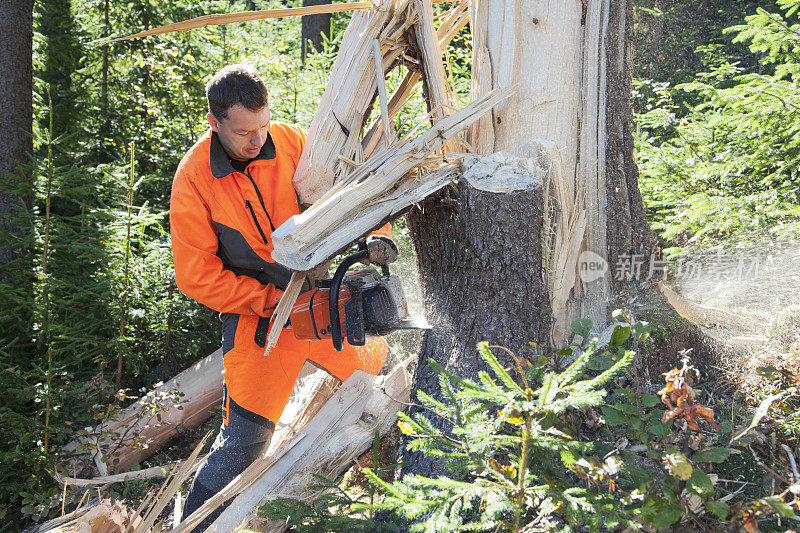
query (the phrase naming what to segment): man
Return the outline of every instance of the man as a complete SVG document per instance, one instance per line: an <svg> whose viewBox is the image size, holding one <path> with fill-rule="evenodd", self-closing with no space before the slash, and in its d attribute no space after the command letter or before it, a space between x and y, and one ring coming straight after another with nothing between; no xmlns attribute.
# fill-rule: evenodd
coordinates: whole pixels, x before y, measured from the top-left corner
<svg viewBox="0 0 800 533"><path fill-rule="evenodd" d="M220 312L225 382L223 424L206 462L197 473L185 502L183 517L187 517L265 451L304 361L311 360L343 381L357 369L374 374L380 370L388 350L382 339L370 339L365 347L346 346L342 352L334 351L330 342L297 340L290 329L284 329L274 350L265 358L264 350L270 317L291 277L291 271L271 261L271 232L300 210L299 199L291 182L306 136L297 126L271 122L267 89L253 67L233 64L218 71L206 86L210 130L186 153L177 170L172 187L170 221L176 283L182 292L201 303ZM223 511L221 507L197 528L203 530Z"/></svg>

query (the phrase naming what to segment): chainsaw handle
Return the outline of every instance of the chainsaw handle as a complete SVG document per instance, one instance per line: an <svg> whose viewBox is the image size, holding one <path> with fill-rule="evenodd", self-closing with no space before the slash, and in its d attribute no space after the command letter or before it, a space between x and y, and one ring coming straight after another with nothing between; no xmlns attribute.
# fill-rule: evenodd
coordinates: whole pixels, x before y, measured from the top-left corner
<svg viewBox="0 0 800 533"><path fill-rule="evenodd" d="M345 258L336 270L331 282L329 297L329 313L331 321L330 328L334 349L342 352L344 339L342 335L340 322L339 309L339 294L342 282L347 271L352 265L369 257L369 250L364 249Z"/></svg>

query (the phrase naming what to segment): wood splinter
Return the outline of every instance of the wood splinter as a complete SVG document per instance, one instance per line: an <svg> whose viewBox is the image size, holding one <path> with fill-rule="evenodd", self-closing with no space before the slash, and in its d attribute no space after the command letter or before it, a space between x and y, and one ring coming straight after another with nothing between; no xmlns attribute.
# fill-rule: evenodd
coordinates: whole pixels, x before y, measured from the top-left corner
<svg viewBox="0 0 800 533"><path fill-rule="evenodd" d="M394 134L391 122L389 118L387 94L384 72L382 66L382 56L380 50L380 45L378 39L373 39L373 53L381 112L381 116L384 130L384 138L385 146L389 146L394 139Z"/></svg>
<svg viewBox="0 0 800 533"><path fill-rule="evenodd" d="M291 310L299 295L303 285L307 272L299 271L295 271L292 275L291 279L278 304L272 316L264 354L267 357L272 349L277 343L284 325L289 317Z"/></svg>

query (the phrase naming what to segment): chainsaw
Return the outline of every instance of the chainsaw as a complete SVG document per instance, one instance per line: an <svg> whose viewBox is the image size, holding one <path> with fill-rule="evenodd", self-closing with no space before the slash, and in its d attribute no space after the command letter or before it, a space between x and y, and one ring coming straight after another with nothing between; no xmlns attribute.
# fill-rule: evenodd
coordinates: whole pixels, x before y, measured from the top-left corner
<svg viewBox="0 0 800 533"><path fill-rule="evenodd" d="M391 239L381 236L372 236L365 242L360 243L359 251L344 258L331 279L317 280L315 288L300 294L290 313L290 324L296 337L303 340L331 339L335 350L342 351L345 337L351 346L365 346L367 336L382 336L400 329L431 329L424 318L410 317L406 300L398 277L389 273L388 264L396 260L398 253L397 247ZM355 263L368 260L372 251L381 251L386 259L380 266L381 272L373 268L348 271Z"/></svg>

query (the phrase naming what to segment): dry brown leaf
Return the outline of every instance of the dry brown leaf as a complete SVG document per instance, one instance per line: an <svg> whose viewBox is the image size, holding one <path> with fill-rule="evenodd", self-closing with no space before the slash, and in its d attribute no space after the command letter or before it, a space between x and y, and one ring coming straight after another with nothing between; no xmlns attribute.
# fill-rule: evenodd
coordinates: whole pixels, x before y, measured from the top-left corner
<svg viewBox="0 0 800 533"><path fill-rule="evenodd" d="M758 533L759 529L758 524L754 510L748 510L743 512L743 526L745 530L749 533Z"/></svg>
<svg viewBox="0 0 800 533"><path fill-rule="evenodd" d="M718 431L718 427L714 420L714 412L711 408L695 403L696 394L692 386L692 378L699 376L699 372L689 362L688 354L685 353L682 358L682 365L680 369L676 368L664 373L666 384L658 393L664 404L669 408L662 417L662 424L682 414L689 430L699 431L698 419L703 419Z"/></svg>

